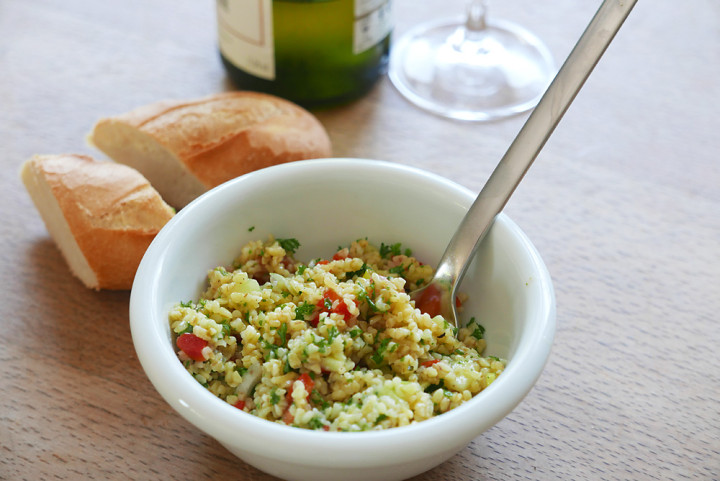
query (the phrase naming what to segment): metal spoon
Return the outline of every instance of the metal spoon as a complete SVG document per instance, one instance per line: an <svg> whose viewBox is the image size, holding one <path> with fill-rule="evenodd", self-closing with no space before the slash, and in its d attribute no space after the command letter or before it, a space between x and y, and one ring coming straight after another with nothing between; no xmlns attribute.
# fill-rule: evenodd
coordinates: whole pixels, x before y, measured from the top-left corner
<svg viewBox="0 0 720 481"><path fill-rule="evenodd" d="M465 216L441 258L434 277L428 285L409 294L419 309L432 315L440 314L457 328L458 324L455 302L455 291L480 243L535 159L634 6L637 0L605 0L598 10L543 96L510 146Z"/></svg>

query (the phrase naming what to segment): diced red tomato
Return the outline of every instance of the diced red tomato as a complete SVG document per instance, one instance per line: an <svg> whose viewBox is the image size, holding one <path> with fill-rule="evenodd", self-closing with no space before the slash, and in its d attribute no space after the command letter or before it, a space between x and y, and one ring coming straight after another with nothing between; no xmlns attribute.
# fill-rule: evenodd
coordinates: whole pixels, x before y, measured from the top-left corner
<svg viewBox="0 0 720 481"><path fill-rule="evenodd" d="M322 429L325 431L329 431L330 430L330 426L326 425L323 425Z"/></svg>
<svg viewBox="0 0 720 481"><path fill-rule="evenodd" d="M430 284L423 292L419 299L416 300L416 307L421 310L421 312L428 314L432 317L441 314L440 310L441 302L441 292L435 285ZM455 299L456 308L460 308L462 303L457 295Z"/></svg>
<svg viewBox="0 0 720 481"><path fill-rule="evenodd" d="M342 251L339 252L335 253L332 258L334 260L342 260L347 258L349 253Z"/></svg>
<svg viewBox="0 0 720 481"><path fill-rule="evenodd" d="M294 382L292 383L286 395L286 399L288 403L288 406L285 411L282 418L285 423L289 425L294 422L294 416L290 413L289 408L293 401L292 395L294 384ZM311 393L314 387L314 380L310 377L308 373L302 373L298 379L304 384L305 389L308 394L306 399L309 401Z"/></svg>
<svg viewBox="0 0 720 481"><path fill-rule="evenodd" d="M433 284L430 284L422 293L419 299L416 300L416 306L420 311L429 315L432 317L436 316L440 314L441 298L441 293L437 287Z"/></svg>
<svg viewBox="0 0 720 481"><path fill-rule="evenodd" d="M336 313L343 317L344 321L349 321L353 319L347 304L333 289L327 289L321 299L317 302L313 317L309 321L314 328L318 325L320 313L324 312L327 313ZM331 304L332 307L328 307L327 304ZM326 303L326 299L331 302Z"/></svg>
<svg viewBox="0 0 720 481"><path fill-rule="evenodd" d="M429 367L441 361L438 359L435 359L431 360L425 361L420 364L423 367Z"/></svg>
<svg viewBox="0 0 720 481"><path fill-rule="evenodd" d="M344 319L348 319L351 315L348 307L346 303L335 291L329 289L326 293L329 299L333 302L333 306L331 312L341 315Z"/></svg>
<svg viewBox="0 0 720 481"><path fill-rule="evenodd" d="M207 341L191 333L184 333L178 337L176 342L179 349L180 349L190 358L201 363L206 360L202 352L204 348L208 345Z"/></svg>
<svg viewBox="0 0 720 481"><path fill-rule="evenodd" d="M314 312L313 317L308 321L311 325L313 327L317 327L319 323L319 320L320 310L316 309ZM320 303L319 302L316 306L316 307L320 307Z"/></svg>
<svg viewBox="0 0 720 481"><path fill-rule="evenodd" d="M336 301L340 300L342 298L335 291L331 289L327 289L324 294L323 297L323 301L326 299L330 299L333 303Z"/></svg>
<svg viewBox="0 0 720 481"><path fill-rule="evenodd" d="M323 265L328 264L331 262L328 260L322 260L316 263L318 264L315 265Z"/></svg>
<svg viewBox="0 0 720 481"><path fill-rule="evenodd" d="M285 256L281 262L281 265L286 269L292 273L295 269L295 262L291 257L287 256Z"/></svg>
<svg viewBox="0 0 720 481"><path fill-rule="evenodd" d="M302 382L308 395L307 397L308 401L315 384L314 380L310 377L308 373L302 373L298 379ZM293 382L287 392L286 397L288 403L293 403L292 396L294 382Z"/></svg>
<svg viewBox="0 0 720 481"><path fill-rule="evenodd" d="M239 399L233 406L241 410L243 410L246 404L245 400Z"/></svg>
<svg viewBox="0 0 720 481"><path fill-rule="evenodd" d="M311 392L314 387L315 382L314 381L310 376L308 373L304 373L298 378L302 381L305 386L307 392Z"/></svg>

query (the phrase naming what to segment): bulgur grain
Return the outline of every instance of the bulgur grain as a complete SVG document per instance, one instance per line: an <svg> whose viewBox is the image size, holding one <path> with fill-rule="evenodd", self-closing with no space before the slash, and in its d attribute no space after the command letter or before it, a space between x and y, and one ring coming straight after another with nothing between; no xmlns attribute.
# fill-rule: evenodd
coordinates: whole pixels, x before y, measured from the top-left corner
<svg viewBox="0 0 720 481"><path fill-rule="evenodd" d="M484 330L473 318L463 329L454 329L440 316L432 317L417 310L407 294L432 278L433 271L397 244L383 245L378 249L363 238L339 249L330 259L318 259L301 265L292 255L299 244L295 239L255 240L242 247L231 268L217 267L208 272L208 287L199 301L178 303L169 313L170 326L177 336L187 332L207 342L198 362L178 348L178 357L191 375L218 397L260 418L303 428L339 431L354 431L393 428L421 421L455 408L487 387L505 368L504 360L481 356L485 347Z"/></svg>

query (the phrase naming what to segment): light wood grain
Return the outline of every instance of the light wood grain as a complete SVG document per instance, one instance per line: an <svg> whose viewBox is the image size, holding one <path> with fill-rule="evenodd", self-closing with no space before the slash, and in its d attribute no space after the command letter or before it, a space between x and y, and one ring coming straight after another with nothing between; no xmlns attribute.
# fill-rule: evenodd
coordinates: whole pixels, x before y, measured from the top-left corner
<svg viewBox="0 0 720 481"><path fill-rule="evenodd" d="M526 231L545 259L555 282L558 305L558 329L552 355L537 385L515 411L449 461L413 480L582 479L720 479L720 180L720 120L720 5L713 0L657 1L639 3L507 207L507 213ZM0 195L0 272L2 313L0 347L0 479L221 479L266 480L274 479L248 466L176 415L152 388L134 354L128 324L128 292L90 292L71 276L17 177L20 163L35 153L97 153L83 142L96 119L164 98L190 98L230 89L216 52L214 2L47 0L0 2ZM372 92L356 103L316 112L329 131L338 156L377 158L426 168L478 191L525 119L521 116L488 124L464 124L437 118L413 107L383 78ZM492 2L494 14L520 22L544 39L558 60L565 58L600 2L507 0ZM394 2L397 34L424 20L463 10L463 1L398 0Z"/></svg>

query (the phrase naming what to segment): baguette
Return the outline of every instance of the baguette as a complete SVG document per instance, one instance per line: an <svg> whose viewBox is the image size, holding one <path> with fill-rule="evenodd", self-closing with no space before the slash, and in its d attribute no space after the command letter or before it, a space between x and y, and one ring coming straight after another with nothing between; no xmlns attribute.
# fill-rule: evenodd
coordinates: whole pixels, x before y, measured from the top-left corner
<svg viewBox="0 0 720 481"><path fill-rule="evenodd" d="M110 162L101 162L84 155L36 155L22 164L21 178L54 241L65 259L72 273L88 288L121 290L130 289L141 258L155 235L174 215L173 209L165 203L157 192L140 173L126 166Z"/></svg>
<svg viewBox="0 0 720 481"><path fill-rule="evenodd" d="M277 164L299 160L331 156L331 144L326 130L312 114L291 102L271 95L245 91L222 93L191 101L163 101L144 106L119 116L98 120L88 138L89 142L117 162L131 166L141 172L169 204L179 209L206 191L228 180L255 170Z"/></svg>

